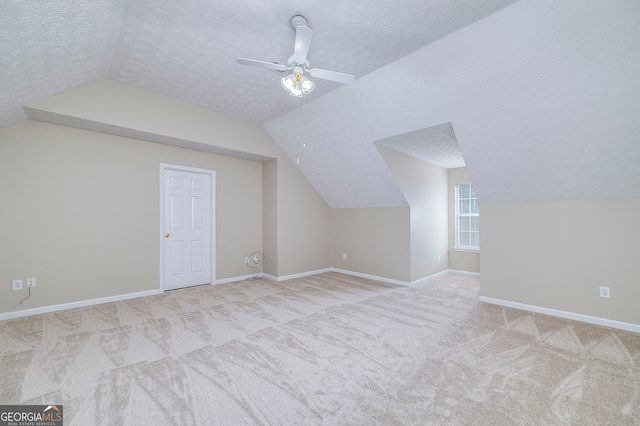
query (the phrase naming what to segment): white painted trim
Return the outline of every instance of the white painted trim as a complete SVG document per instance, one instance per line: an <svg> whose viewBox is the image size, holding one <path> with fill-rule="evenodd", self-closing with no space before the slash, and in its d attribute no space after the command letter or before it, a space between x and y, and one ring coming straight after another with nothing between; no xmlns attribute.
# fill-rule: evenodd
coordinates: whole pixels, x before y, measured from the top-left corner
<svg viewBox="0 0 640 426"><path fill-rule="evenodd" d="M211 225L211 236L210 251L211 259L210 284L217 283L215 278L216 274L216 179L216 170L196 168L187 166L176 165L165 163L159 163L159 182L160 186L159 195L159 213L160 217L159 244L160 257L159 272L159 288L162 293L164 290L164 234L165 233L164 226L164 180L165 170L173 170L210 175L211 180L210 185L210 193L211 203L210 207Z"/></svg>
<svg viewBox="0 0 640 426"><path fill-rule="evenodd" d="M413 282L409 282L378 276L351 271L332 267L320 270L280 277L264 274L264 277L273 281L282 281L290 279L297 278L328 272L335 272L362 278L370 279L387 283L406 287L410 287L422 284L423 283L436 277L451 273L479 276L479 273L454 270L445 270Z"/></svg>
<svg viewBox="0 0 640 426"><path fill-rule="evenodd" d="M448 269L431 275L412 282L402 281L383 277L360 273L352 271L334 268L331 268L332 271L345 274L379 281L406 287L411 287L420 285L428 281L448 273L453 273L465 275L470 275L479 276L479 273L463 271L453 270Z"/></svg>
<svg viewBox="0 0 640 426"><path fill-rule="evenodd" d="M481 273L477 272L473 272L460 270L455 270L449 269L448 272L463 275L475 276L479 277Z"/></svg>
<svg viewBox="0 0 640 426"><path fill-rule="evenodd" d="M247 275L217 280L213 285L228 283L241 281L245 281L256 276L256 274L251 274ZM264 276L261 272L258 276L259 278Z"/></svg>
<svg viewBox="0 0 640 426"><path fill-rule="evenodd" d="M40 314L44 314L64 310L90 306L107 303L162 294L162 292L158 289L118 295L80 301L47 306L5 313L0 313L0 321Z"/></svg>
<svg viewBox="0 0 640 426"><path fill-rule="evenodd" d="M263 273L261 273L261 277L278 282L292 279L315 275L328 272L335 272L388 283L407 287L419 285L434 278L450 273L454 273L464 275L480 276L480 273L457 270L445 270L432 275L410 283L403 281L367 274L331 267L302 273L279 277ZM217 281L216 284L233 282L245 280L254 276L254 274L226 279Z"/></svg>
<svg viewBox="0 0 640 426"><path fill-rule="evenodd" d="M473 248L457 247L453 247L454 251L459 252L477 253L478 254L480 253L480 249L478 248Z"/></svg>
<svg viewBox="0 0 640 426"><path fill-rule="evenodd" d="M331 268L332 271L344 274L358 277L363 278L370 279L396 285L408 287L411 286L411 283L403 281L388 278L367 274L346 270L335 268Z"/></svg>
<svg viewBox="0 0 640 426"><path fill-rule="evenodd" d="M558 317L573 320L594 324L637 333L640 333L640 325L587 315L531 305L483 296L479 296L479 301L502 306Z"/></svg>
<svg viewBox="0 0 640 426"><path fill-rule="evenodd" d="M448 270L445 270L440 272L439 272L423 278L415 281L411 282L410 286L417 286L425 283L435 278L445 275L450 272L452 271Z"/></svg>
<svg viewBox="0 0 640 426"><path fill-rule="evenodd" d="M316 275L322 273L329 272L333 271L333 268L326 268L324 269L311 271L295 274L284 276L278 277L267 274L263 274L263 277L276 282L288 280L296 278L300 278L308 276Z"/></svg>
<svg viewBox="0 0 640 426"><path fill-rule="evenodd" d="M261 272L258 276L260 278L266 279L277 282L297 278L314 275L326 272L329 272L333 269L328 268L326 269L313 271L281 277L277 277L272 275L266 274ZM240 276L217 280L215 284L219 284L236 282L249 280L257 275L255 274L250 274L248 275Z"/></svg>
<svg viewBox="0 0 640 426"><path fill-rule="evenodd" d="M75 308L130 299L155 295L164 293L161 289L156 289L148 291L118 295L95 299L48 306L25 310L6 313L0 313L0 321L27 316L46 313ZM402 281L335 268L327 268L279 277L261 273L260 276L269 280L278 282L298 278L315 275L327 272L335 272L358 277L370 279L406 287L419 285L429 280L448 273L454 273L468 275L480 275L476 273L471 272L452 270L446 270L410 283ZM215 281L213 285L242 281L244 281L255 276L255 274L241 276L228 278ZM640 333L640 326L636 326L638 330Z"/></svg>

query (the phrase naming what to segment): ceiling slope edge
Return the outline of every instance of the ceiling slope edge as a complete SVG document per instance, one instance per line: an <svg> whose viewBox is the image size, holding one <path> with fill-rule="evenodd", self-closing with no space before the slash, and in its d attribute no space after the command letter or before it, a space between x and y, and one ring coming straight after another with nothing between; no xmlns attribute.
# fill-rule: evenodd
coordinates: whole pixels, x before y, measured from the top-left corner
<svg viewBox="0 0 640 426"><path fill-rule="evenodd" d="M165 145L238 158L255 161L267 161L276 157L267 156L199 142L134 129L66 115L26 106L24 108L27 115L28 119L90 131Z"/></svg>
<svg viewBox="0 0 640 426"><path fill-rule="evenodd" d="M409 206L415 207L423 203L425 199L432 198L442 188L437 185L447 180L447 169L432 163L383 144L376 142L375 145L377 149L392 173Z"/></svg>
<svg viewBox="0 0 640 426"><path fill-rule="evenodd" d="M376 144L380 144L433 164L446 169L464 167L466 166L462 153L459 147L451 122L441 124L420 129L375 141Z"/></svg>
<svg viewBox="0 0 640 426"><path fill-rule="evenodd" d="M162 95L112 80L102 80L78 88L36 101L23 107L29 119L173 146L258 161L263 161L279 157L283 152L262 126L247 121L193 105Z"/></svg>
<svg viewBox="0 0 640 426"><path fill-rule="evenodd" d="M336 122L327 125L327 121L322 118L323 112L310 118L306 125L305 136L298 137L295 111L263 125L266 130L305 177L332 209L375 208L396 207L409 205L388 166L378 151L372 139L365 137L354 129L349 129ZM333 92L341 92L341 88Z"/></svg>

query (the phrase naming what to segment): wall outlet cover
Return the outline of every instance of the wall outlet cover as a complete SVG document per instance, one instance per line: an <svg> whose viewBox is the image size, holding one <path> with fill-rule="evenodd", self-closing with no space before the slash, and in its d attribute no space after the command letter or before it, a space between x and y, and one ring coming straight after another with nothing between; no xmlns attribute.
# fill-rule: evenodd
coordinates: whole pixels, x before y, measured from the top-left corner
<svg viewBox="0 0 640 426"><path fill-rule="evenodd" d="M14 291L18 291L23 289L23 282L20 278L20 280L12 280L12 290Z"/></svg>

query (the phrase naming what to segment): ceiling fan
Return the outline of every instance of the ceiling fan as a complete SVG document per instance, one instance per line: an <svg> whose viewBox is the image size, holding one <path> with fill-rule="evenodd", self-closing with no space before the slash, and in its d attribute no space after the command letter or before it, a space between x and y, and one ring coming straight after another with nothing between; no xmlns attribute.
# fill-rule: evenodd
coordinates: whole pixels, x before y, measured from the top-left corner
<svg viewBox="0 0 640 426"><path fill-rule="evenodd" d="M306 18L300 15L296 15L291 18L290 22L296 33L295 42L294 53L288 60L288 65L281 64L276 62L268 62L243 58L239 58L236 60L239 64L262 67L272 69L281 72L292 71L289 75L281 79L282 86L288 91L290 95L300 97L311 92L316 85L303 74L307 73L311 76L344 84L352 84L356 79L354 75L315 68L309 68L310 66L307 56L313 33L309 27Z"/></svg>

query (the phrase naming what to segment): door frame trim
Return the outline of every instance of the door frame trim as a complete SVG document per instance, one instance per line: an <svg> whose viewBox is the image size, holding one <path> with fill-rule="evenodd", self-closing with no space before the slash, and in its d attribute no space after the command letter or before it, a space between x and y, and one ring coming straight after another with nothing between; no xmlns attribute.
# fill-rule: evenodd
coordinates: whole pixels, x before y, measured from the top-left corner
<svg viewBox="0 0 640 426"><path fill-rule="evenodd" d="M165 239L164 235L165 231L164 229L165 213L164 209L165 195L164 193L165 183L164 177L167 170L173 170L201 174L209 175L211 180L210 191L210 216L211 220L210 229L210 254L211 258L210 271L210 285L215 284L216 270L216 229L215 225L216 221L215 199L216 187L216 171L214 170L164 163L159 163L159 189L159 210L160 214L159 233L159 290L164 293L165 279L164 274L165 252L164 247Z"/></svg>

